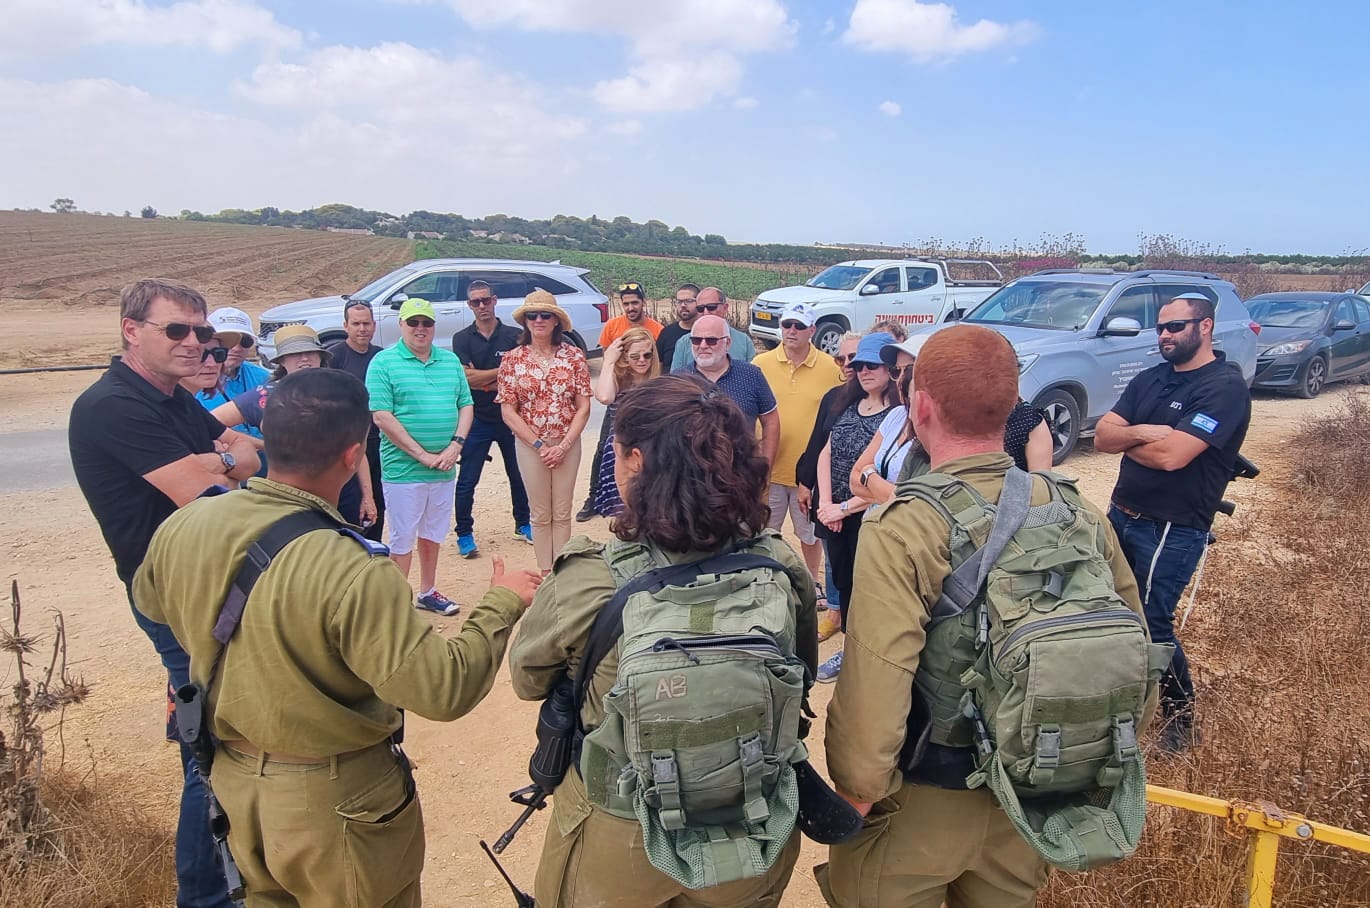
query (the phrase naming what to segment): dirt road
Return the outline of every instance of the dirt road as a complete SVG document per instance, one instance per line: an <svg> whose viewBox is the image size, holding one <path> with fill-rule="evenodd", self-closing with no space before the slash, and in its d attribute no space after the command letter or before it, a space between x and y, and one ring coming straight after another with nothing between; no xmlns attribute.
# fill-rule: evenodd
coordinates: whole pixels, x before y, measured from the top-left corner
<svg viewBox="0 0 1370 908"><path fill-rule="evenodd" d="M146 779L148 784L127 794L162 819L170 838L176 802L174 749L159 741L163 674L149 644L134 625L102 539L66 468L63 441L67 410L76 394L94 380L96 373L0 376L0 409L7 417L0 429L0 459L10 477L0 496L0 539L6 551L4 579L19 578L33 632L46 627L45 609L64 611L77 670L95 687L91 702L71 713L65 731L68 764L93 761L103 770ZM411 719L407 748L416 761L429 835L425 888L427 903L438 906L505 906L511 900L477 846L478 838L494 839L517 814L504 795L526 783L525 762L533 744L534 705L518 701L503 672L489 698L468 718L446 725ZM515 566L534 566L531 548L514 540L502 470L492 463L477 497L477 529L484 557L467 562L456 557L454 546L445 546L439 572L441 587L469 603L487 583L491 555L501 553ZM1336 388L1314 402L1259 397L1246 451L1267 470L1257 482L1234 485L1231 496L1242 504L1282 481L1282 446L1305 415L1328 412L1349 389ZM1080 476L1087 495L1097 502L1107 501L1118 459L1084 449L1066 464L1066 471ZM525 885L531 885L547 817L539 814L528 825L507 854L509 871ZM784 904L798 908L821 906L811 868L823 859L822 850L808 841ZM607 537L607 523L600 520L577 526L597 538ZM433 619L438 632L451 634L460 625L456 619ZM832 689L820 684L814 701L821 715ZM810 744L819 765L823 755L820 723ZM101 336L108 336L113 313L103 308ZM8 684L7 667L0 669L0 685ZM1220 544L1212 557L1229 557ZM583 458L582 489L590 461ZM823 647L824 657L836 646L831 642Z"/></svg>

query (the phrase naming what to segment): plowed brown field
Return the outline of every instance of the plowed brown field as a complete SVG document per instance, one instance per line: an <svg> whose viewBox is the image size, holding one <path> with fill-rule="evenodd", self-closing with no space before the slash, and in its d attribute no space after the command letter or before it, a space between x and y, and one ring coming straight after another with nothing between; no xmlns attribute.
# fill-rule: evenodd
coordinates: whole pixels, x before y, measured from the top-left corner
<svg viewBox="0 0 1370 908"><path fill-rule="evenodd" d="M117 306L120 288L135 279L154 276L180 279L204 293L211 306L236 305L255 316L271 306L298 299L349 291L412 259L412 243L406 240L288 229L225 225L172 220L5 212L0 213L0 329L8 341L0 351L0 368L101 362L117 345Z"/></svg>

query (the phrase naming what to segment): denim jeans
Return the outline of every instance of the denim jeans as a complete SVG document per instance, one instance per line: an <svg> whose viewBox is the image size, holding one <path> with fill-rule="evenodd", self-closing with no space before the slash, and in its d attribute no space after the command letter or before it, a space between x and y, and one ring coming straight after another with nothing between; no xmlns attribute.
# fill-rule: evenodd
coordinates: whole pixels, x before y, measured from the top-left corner
<svg viewBox="0 0 1370 908"><path fill-rule="evenodd" d="M840 595L834 580L832 570L831 560L826 553L826 543L824 544L825 550L825 595L829 609L840 610L842 606Z"/></svg>
<svg viewBox="0 0 1370 908"><path fill-rule="evenodd" d="M177 739L180 750L182 791L175 846L175 860L178 886L176 908L231 908L233 903L227 898L227 887L210 832L206 788L195 769L190 748ZM133 607L131 594L129 598L135 621L152 642L167 672L170 686L174 689L189 682L190 658L176 640L169 627L151 620ZM175 733L168 720L168 739Z"/></svg>
<svg viewBox="0 0 1370 908"><path fill-rule="evenodd" d="M462 449L460 467L456 484L455 499L456 532L458 536L471 536L474 530L473 511L475 489L480 479L492 444L498 444L511 490L513 516L516 528L530 523L529 501L516 458L515 438L511 430L503 423L475 418L472 422L466 442Z"/></svg>
<svg viewBox="0 0 1370 908"><path fill-rule="evenodd" d="M1181 597L1203 554L1208 538L1208 530L1174 525L1128 515L1111 506L1108 516L1136 578L1152 642L1174 644L1174 658L1161 680L1160 699L1164 717L1168 719L1178 714L1188 717L1192 710L1194 691L1186 656L1174 633L1175 613Z"/></svg>

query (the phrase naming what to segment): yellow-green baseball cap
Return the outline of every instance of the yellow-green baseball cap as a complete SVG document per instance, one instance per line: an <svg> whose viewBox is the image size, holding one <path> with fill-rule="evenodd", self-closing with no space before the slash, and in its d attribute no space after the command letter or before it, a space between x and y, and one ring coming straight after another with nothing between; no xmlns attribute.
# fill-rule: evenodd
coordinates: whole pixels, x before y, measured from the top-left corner
<svg viewBox="0 0 1370 908"><path fill-rule="evenodd" d="M399 317L401 321L417 316L426 317L436 321L436 314L431 302L421 298L409 298L400 306Z"/></svg>

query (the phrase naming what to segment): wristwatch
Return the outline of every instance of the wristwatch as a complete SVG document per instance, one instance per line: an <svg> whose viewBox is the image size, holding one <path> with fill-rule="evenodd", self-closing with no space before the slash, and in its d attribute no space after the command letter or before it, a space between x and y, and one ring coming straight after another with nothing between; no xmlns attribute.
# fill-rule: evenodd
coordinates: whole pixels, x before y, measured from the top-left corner
<svg viewBox="0 0 1370 908"><path fill-rule="evenodd" d="M539 438L540 439L536 439L532 446L534 450L540 450L545 444L543 440Z"/></svg>
<svg viewBox="0 0 1370 908"><path fill-rule="evenodd" d="M864 487L868 487L868 482L870 477L878 472L874 466L868 466L867 468L863 469L860 475L860 484Z"/></svg>
<svg viewBox="0 0 1370 908"><path fill-rule="evenodd" d="M848 511L848 507L850 503L850 499L841 502L840 509L844 514Z"/></svg>
<svg viewBox="0 0 1370 908"><path fill-rule="evenodd" d="M463 446L466 442L466 438L462 436L458 435L453 435L451 441Z"/></svg>
<svg viewBox="0 0 1370 908"><path fill-rule="evenodd" d="M224 451L226 452L220 452L219 455L224 465L226 474L229 473L236 468L236 459L231 453Z"/></svg>

